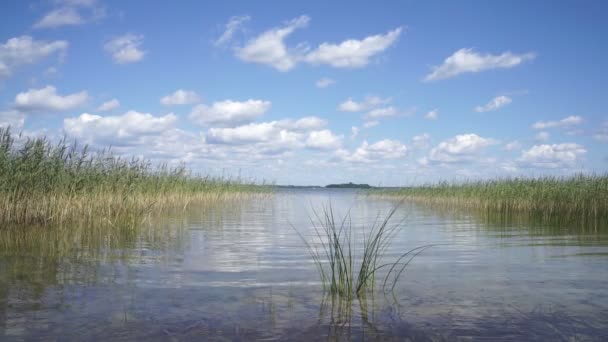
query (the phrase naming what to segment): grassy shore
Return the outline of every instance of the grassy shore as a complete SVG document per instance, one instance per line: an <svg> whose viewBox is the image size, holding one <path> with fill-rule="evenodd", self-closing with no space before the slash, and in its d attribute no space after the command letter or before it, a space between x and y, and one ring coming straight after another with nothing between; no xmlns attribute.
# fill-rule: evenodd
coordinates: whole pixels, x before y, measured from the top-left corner
<svg viewBox="0 0 608 342"><path fill-rule="evenodd" d="M0 228L10 225L27 224L58 224L80 222L103 221L111 224L136 223L146 217L146 213L159 212L167 208L185 207L194 202L220 200L227 197L234 198L268 191L267 187L230 179L192 175L183 167L154 166L144 159L126 159L115 156L108 150L93 153L86 146L80 147L76 142L70 143L66 139L54 144L45 138L27 139L17 144L9 129L0 129Z"/></svg>
<svg viewBox="0 0 608 342"><path fill-rule="evenodd" d="M513 215L527 214L536 218L543 222L572 224L573 223L588 226L598 226L608 221L608 175L580 175L566 177L516 178L458 183L442 183L422 186L380 190L374 194L385 196L400 198L422 203L446 206L463 207L489 212L508 218Z"/></svg>

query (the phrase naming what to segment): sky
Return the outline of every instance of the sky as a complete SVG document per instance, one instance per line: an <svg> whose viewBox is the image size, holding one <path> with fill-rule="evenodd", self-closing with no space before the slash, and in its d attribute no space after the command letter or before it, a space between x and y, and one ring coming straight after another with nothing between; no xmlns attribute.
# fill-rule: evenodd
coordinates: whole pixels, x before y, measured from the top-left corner
<svg viewBox="0 0 608 342"><path fill-rule="evenodd" d="M53 141L64 136L97 149L110 146L116 155L143 157L156 164L185 165L195 173L282 184L309 185L350 182L392 186L510 177L566 176L577 173L605 173L608 168L608 58L607 1L385 1L381 3L370 1L278 1L250 2L62 0L6 1L0 3L0 125L26 137L46 136Z"/></svg>

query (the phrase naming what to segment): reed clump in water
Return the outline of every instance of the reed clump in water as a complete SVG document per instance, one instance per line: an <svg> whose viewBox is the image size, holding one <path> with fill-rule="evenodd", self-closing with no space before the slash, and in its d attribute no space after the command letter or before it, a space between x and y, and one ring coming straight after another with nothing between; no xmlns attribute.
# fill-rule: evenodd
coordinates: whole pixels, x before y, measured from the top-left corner
<svg viewBox="0 0 608 342"><path fill-rule="evenodd" d="M359 239L353 236L353 228L350 213L345 216L340 220L336 220L332 205L323 206L322 212L314 211L314 217L310 220L314 231L311 239L306 238L302 233L295 229L304 242L315 264L324 288L330 295L349 300L355 297L363 298L369 290L373 291L376 283L376 275L381 271L387 270L383 285L384 290L390 277L394 286L406 267L414 257L431 245L423 246L411 250L399 256L396 261L387 263L382 260L394 236L402 227L402 222L395 224L389 224L399 206L395 206L382 220L378 215L368 232L363 231L362 244L358 243Z"/></svg>
<svg viewBox="0 0 608 342"><path fill-rule="evenodd" d="M449 183L443 182L438 184L386 190L381 190L375 194L410 200L424 203L472 208L508 217L525 213L544 222L559 223L575 223L587 226L597 226L603 222L608 221L608 175L591 175L579 174L568 177L512 178L484 181L473 181L462 183Z"/></svg>
<svg viewBox="0 0 608 342"><path fill-rule="evenodd" d="M57 224L78 222L103 221L113 224L117 222L137 224L148 213L176 207L184 207L191 203L199 201L214 201L268 191L267 187L245 183L240 180L191 175L183 166L171 167L164 165L156 167L144 159L126 159L113 155L109 149L93 153L85 146L81 147L64 139L54 144L45 138L27 139L22 143L16 143L9 129L0 128L0 226L27 224Z"/></svg>

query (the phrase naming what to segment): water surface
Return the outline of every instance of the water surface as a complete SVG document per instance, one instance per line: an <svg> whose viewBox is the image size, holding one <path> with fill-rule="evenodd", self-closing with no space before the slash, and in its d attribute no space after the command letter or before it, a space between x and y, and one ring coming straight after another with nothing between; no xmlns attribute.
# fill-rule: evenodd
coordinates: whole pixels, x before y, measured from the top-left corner
<svg viewBox="0 0 608 342"><path fill-rule="evenodd" d="M339 218L350 210L355 237L363 237L363 230L394 206L394 201L358 195L354 190L280 190L270 197L172 213L136 229L105 226L16 229L0 231L0 340L127 340L138 339L167 341L192 340L316 340L330 338L346 339L477 340L493 339L512 340L604 340L608 334L608 234L599 230L576 234L576 229L528 226L523 223L491 223L472 214L447 212L406 203L400 207L394 221L405 220L387 253L386 261L394 260L407 250L430 243L435 245L415 258L392 292L381 293L381 286L361 300L342 302L325 297L313 262L294 228L307 237L313 233L310 220L311 211L330 201Z"/></svg>

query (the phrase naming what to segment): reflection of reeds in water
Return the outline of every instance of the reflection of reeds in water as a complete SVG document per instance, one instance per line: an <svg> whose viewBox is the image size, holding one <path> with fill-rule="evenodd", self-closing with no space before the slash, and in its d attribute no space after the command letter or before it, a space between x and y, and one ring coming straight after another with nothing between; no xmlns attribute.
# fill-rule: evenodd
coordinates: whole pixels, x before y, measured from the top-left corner
<svg viewBox="0 0 608 342"><path fill-rule="evenodd" d="M139 223L147 213L160 211L173 207L186 207L189 203L212 202L229 198L248 196L253 193L266 192L268 188L231 179L192 175L182 166L175 167L161 166L155 168L148 161L141 159L125 159L115 156L108 149L92 154L86 146L81 148L75 143L68 143L65 139L55 144L45 138L29 139L17 144L9 129L0 128L0 225L17 224L41 224L45 225L69 223L104 222L113 225L129 222L133 224Z"/></svg>
<svg viewBox="0 0 608 342"><path fill-rule="evenodd" d="M569 225L574 224L582 228L587 227L599 227L608 220L608 175L579 175L568 177L516 178L460 183L438 183L440 184L377 191L375 195L394 197L432 205L472 208L479 212L485 211L494 218L499 217L506 221L516 216L526 215L539 222L561 225Z"/></svg>
<svg viewBox="0 0 608 342"><path fill-rule="evenodd" d="M382 259L393 238L402 226L400 221L398 224L389 224L399 206L394 207L381 221L378 215L368 232L363 231L362 246L358 243L358 239L353 236L353 228L350 213L343 217L342 220L336 221L332 206L330 204L322 207L322 212L314 211L314 216L311 220L314 231L311 241L295 229L304 242L316 266L325 290L333 296L349 299L365 296L368 290L373 292L377 273L382 269L387 269L383 285L383 290L391 277L394 285L412 259L429 246L418 247L403 254L394 262L385 263Z"/></svg>

